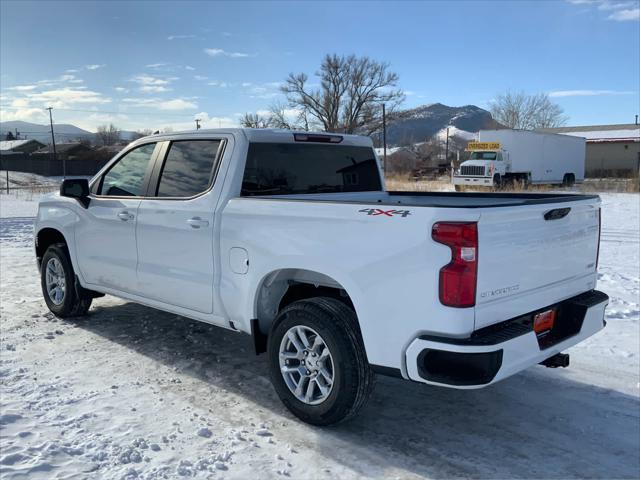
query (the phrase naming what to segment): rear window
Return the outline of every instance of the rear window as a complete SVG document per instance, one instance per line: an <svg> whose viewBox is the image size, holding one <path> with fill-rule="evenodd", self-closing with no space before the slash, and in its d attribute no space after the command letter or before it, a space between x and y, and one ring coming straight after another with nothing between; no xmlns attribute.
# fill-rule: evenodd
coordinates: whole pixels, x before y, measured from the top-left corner
<svg viewBox="0 0 640 480"><path fill-rule="evenodd" d="M219 147L221 142L217 140L194 140L190 141L180 141L172 142L161 174L157 192L158 197L189 197L197 195L207 190L211 182Z"/></svg>
<svg viewBox="0 0 640 480"><path fill-rule="evenodd" d="M268 195L371 191L380 191L382 188L373 148L336 145L324 145L279 143L251 143L249 149L242 186L242 196Z"/></svg>

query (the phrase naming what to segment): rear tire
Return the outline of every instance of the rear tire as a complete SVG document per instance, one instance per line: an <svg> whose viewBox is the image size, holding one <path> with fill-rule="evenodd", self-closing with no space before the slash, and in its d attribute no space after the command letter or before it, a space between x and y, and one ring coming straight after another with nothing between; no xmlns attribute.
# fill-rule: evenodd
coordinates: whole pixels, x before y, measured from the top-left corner
<svg viewBox="0 0 640 480"><path fill-rule="evenodd" d="M464 186L462 185L455 185L454 187L456 192L463 192L464 190Z"/></svg>
<svg viewBox="0 0 640 480"><path fill-rule="evenodd" d="M493 187L494 191L497 191L502 190L503 186L503 182L501 177L500 174L496 173L493 177Z"/></svg>
<svg viewBox="0 0 640 480"><path fill-rule="evenodd" d="M373 389L375 377L369 365L354 311L338 300L326 297L316 297L295 302L284 308L272 324L268 340L268 355L272 383L283 404L298 418L310 424L324 426L334 424L351 418L365 405ZM296 386L301 384L300 391L296 395ZM312 383L310 396L305 394ZM319 345L319 352L310 347ZM326 378L331 378L331 382L326 382Z"/></svg>
<svg viewBox="0 0 640 480"><path fill-rule="evenodd" d="M569 188L574 186L575 182L575 175L570 173L568 173L564 175L563 180L563 186Z"/></svg>
<svg viewBox="0 0 640 480"><path fill-rule="evenodd" d="M49 310L57 316L62 318L82 316L86 315L92 303L92 298L80 298L76 292L75 283L75 274L69 256L68 250L65 244L60 243L49 246L42 258L41 267L41 285L43 296Z"/></svg>

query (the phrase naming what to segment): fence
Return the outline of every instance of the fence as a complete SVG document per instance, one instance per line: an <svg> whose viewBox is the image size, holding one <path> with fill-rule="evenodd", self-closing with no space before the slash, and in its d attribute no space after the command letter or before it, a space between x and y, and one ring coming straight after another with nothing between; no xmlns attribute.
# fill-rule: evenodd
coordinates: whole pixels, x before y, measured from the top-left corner
<svg viewBox="0 0 640 480"><path fill-rule="evenodd" d="M37 174L44 176L63 176L63 162L59 159L54 162L48 157L41 155L31 155L24 153L13 153L0 155L0 170L4 170ZM109 158L93 158L89 157L79 158L75 158L71 157L66 160L66 176L92 176L101 168L105 165Z"/></svg>

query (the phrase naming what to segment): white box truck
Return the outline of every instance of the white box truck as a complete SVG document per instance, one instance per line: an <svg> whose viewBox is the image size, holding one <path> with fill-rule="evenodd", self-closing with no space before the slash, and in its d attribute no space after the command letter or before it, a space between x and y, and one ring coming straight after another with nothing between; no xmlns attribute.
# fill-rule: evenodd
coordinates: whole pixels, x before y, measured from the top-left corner
<svg viewBox="0 0 640 480"><path fill-rule="evenodd" d="M480 130L477 141L469 142L467 149L470 153L470 159L462 163L453 176L453 182L457 190L461 190L465 186L472 186L498 188L517 182L526 187L529 184L561 184L568 186L584 181L585 153L585 139L580 137L520 130L502 129L500 130Z"/></svg>

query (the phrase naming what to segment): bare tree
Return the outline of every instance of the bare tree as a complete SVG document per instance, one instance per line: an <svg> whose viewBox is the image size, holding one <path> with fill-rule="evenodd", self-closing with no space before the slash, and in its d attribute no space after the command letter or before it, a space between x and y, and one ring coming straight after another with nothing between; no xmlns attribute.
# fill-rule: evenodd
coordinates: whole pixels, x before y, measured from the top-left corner
<svg viewBox="0 0 640 480"><path fill-rule="evenodd" d="M249 128L270 128L270 118L257 114L245 113L240 122L242 127Z"/></svg>
<svg viewBox="0 0 640 480"><path fill-rule="evenodd" d="M361 133L370 134L380 129L382 120L381 104L386 102L389 115L393 113L404 99L403 91L397 89L398 75L389 71L389 64L378 62L367 57L340 56L334 54L325 56L319 70L315 75L319 77L320 87L313 89L308 83L309 77L304 73L290 74L282 88L291 106L304 112L305 118L317 121L326 132Z"/></svg>
<svg viewBox="0 0 640 480"><path fill-rule="evenodd" d="M136 140L152 134L153 133L151 129L142 129L136 131L131 134L131 141Z"/></svg>
<svg viewBox="0 0 640 480"><path fill-rule="evenodd" d="M120 140L121 130L111 123L110 125L103 125L98 127L96 135L99 143L103 146L108 146L117 144Z"/></svg>
<svg viewBox="0 0 640 480"><path fill-rule="evenodd" d="M312 125L305 110L301 109L293 111L287 109L287 105L280 102L275 102L269 107L269 111L265 114L255 113L245 113L240 122L243 127L248 128L273 128L291 130L299 130L308 131Z"/></svg>
<svg viewBox="0 0 640 480"><path fill-rule="evenodd" d="M516 129L531 130L541 128L551 128L560 126L566 123L567 118L563 115L563 109L558 105L552 102L547 94L543 93L532 95L528 95L523 92L514 93L512 92L507 92L498 96L490 104L490 110L494 119L505 126Z"/></svg>

